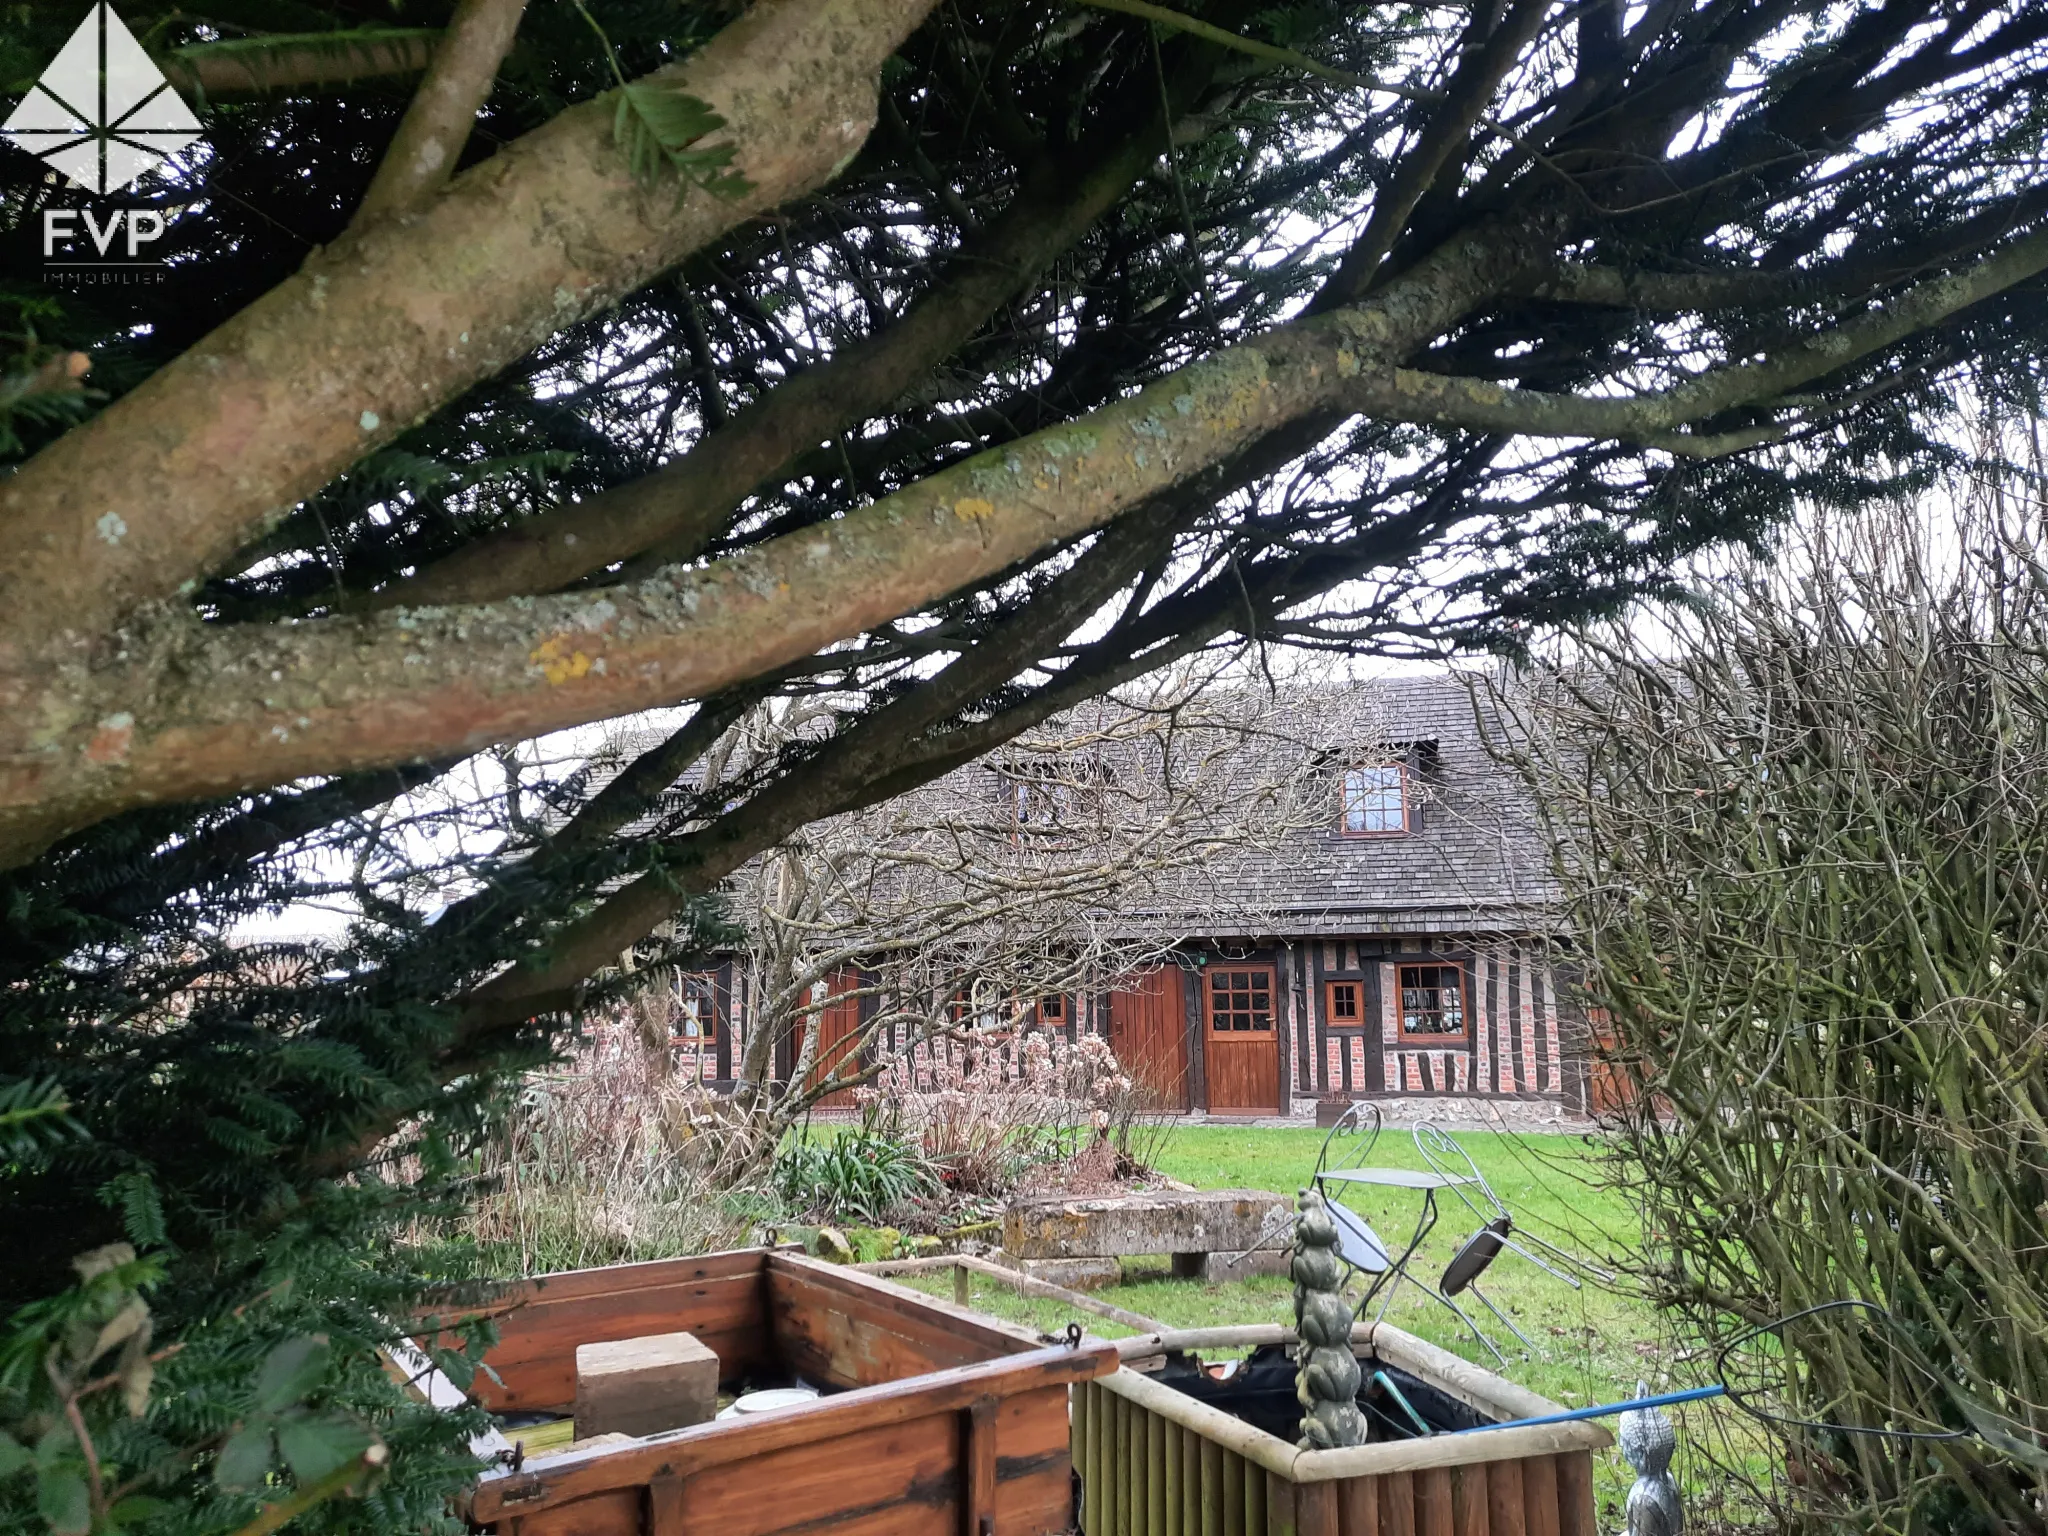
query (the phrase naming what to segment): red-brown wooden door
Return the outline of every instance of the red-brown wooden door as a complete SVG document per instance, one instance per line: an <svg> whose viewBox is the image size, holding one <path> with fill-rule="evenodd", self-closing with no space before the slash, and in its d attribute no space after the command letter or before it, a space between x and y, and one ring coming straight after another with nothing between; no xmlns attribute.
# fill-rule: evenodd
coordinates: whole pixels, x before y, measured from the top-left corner
<svg viewBox="0 0 2048 1536"><path fill-rule="evenodd" d="M827 980L827 999L812 1012L800 1017L792 1045L794 1056L801 1055L809 1022L815 1019L819 1032L819 1046L807 1081L813 1085L834 1071L848 1066L858 1046L860 999L851 995L861 985L858 973L852 969L836 971ZM849 1108L854 1106L851 1089L842 1089L826 1095L816 1103L818 1108Z"/></svg>
<svg viewBox="0 0 2048 1536"><path fill-rule="evenodd" d="M1159 1109L1184 1110L1188 1108L1185 1008L1182 973L1178 966L1168 964L1127 974L1116 981L1109 998L1109 1043L1121 1067Z"/></svg>
<svg viewBox="0 0 2048 1536"><path fill-rule="evenodd" d="M1226 965L1208 967L1203 974L1203 1025L1208 1111L1223 1114L1277 1114L1279 1110L1279 1065L1274 972L1269 966Z"/></svg>

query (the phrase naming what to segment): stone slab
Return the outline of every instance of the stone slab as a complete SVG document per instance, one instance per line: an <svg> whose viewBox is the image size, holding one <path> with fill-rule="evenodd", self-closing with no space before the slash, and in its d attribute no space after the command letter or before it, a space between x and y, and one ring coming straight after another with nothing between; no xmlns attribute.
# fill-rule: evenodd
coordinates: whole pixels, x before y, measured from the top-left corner
<svg viewBox="0 0 2048 1536"><path fill-rule="evenodd" d="M1022 1272L1026 1276L1077 1291L1095 1290L1120 1283L1122 1276L1121 1261L1112 1257L1083 1257L1060 1259L1016 1259L1004 1251L991 1255L995 1261Z"/></svg>
<svg viewBox="0 0 2048 1536"><path fill-rule="evenodd" d="M1084 1198L1045 1198L1016 1202L1005 1212L1002 1247L1008 1255L1028 1260L1243 1251L1259 1243L1270 1213L1292 1209L1289 1198L1269 1191L1241 1190L1182 1192L1167 1191Z"/></svg>
<svg viewBox="0 0 2048 1536"><path fill-rule="evenodd" d="M710 1422L716 1410L719 1373L718 1356L687 1331L580 1345L576 1349L575 1433L579 1441L610 1433L640 1436Z"/></svg>
<svg viewBox="0 0 2048 1536"><path fill-rule="evenodd" d="M1199 1277L1206 1283L1212 1285L1234 1282L1256 1277L1286 1277L1290 1275L1291 1252L1287 1250L1262 1249L1241 1255L1237 1252L1213 1252L1202 1256Z"/></svg>

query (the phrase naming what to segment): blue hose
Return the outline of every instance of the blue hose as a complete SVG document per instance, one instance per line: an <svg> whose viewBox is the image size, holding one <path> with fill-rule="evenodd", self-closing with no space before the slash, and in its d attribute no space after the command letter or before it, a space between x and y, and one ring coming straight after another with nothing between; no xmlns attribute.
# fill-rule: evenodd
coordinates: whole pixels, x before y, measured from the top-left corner
<svg viewBox="0 0 2048 1536"><path fill-rule="evenodd" d="M1621 1414L1633 1409L1662 1407L1725 1396L1729 1390L1723 1383L1655 1396L1639 1398L1495 1424L1477 1426L1454 1433L1471 1433L1485 1430L1549 1425ZM1380 1379L1380 1373L1376 1373L1375 1380Z"/></svg>

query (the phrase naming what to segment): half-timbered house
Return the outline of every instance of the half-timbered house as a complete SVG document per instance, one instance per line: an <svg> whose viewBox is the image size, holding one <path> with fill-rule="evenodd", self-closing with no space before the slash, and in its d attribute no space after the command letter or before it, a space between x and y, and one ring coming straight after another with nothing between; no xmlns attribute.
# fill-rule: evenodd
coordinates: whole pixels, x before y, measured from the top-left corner
<svg viewBox="0 0 2048 1536"><path fill-rule="evenodd" d="M1584 1107L1583 1021L1569 999L1569 947L1527 794L1489 755L1473 693L1461 677L1439 674L1375 680L1384 742L1329 741L1323 753L1328 817L1273 846L1238 852L1210 876L1219 899L1212 910L1127 914L1130 922L1173 935L1161 960L1080 991L1007 1005L1006 1030L1101 1034L1163 1110L1216 1117L1313 1116L1320 1100L1420 1096L1542 1099ZM740 956L724 956L679 977L678 1062L714 1086L730 1082L739 1034L747 1027L748 979ZM1037 812L987 764L956 771L934 792L1011 798L1021 817ZM859 1032L863 1005L850 995L822 999L816 1018L825 1050ZM923 1044L908 1065L915 1081L945 1047ZM831 984L834 993L857 991L862 978L851 971Z"/></svg>

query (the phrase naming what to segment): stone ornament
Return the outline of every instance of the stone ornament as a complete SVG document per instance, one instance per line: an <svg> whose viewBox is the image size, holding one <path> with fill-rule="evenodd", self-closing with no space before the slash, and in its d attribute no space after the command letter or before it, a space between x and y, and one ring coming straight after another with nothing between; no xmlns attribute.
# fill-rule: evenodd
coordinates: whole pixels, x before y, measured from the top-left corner
<svg viewBox="0 0 2048 1536"><path fill-rule="evenodd" d="M1669 1470L1676 1444L1676 1433L1670 1418L1659 1408L1641 1408L1622 1413L1617 1424L1619 1447L1623 1458L1638 1474L1626 1497L1625 1514L1627 1536L1680 1536L1684 1522L1679 1490ZM1635 1397L1649 1396L1647 1384L1639 1380Z"/></svg>
<svg viewBox="0 0 2048 1536"><path fill-rule="evenodd" d="M1299 1194L1290 1269L1295 1291L1297 1396L1304 1409L1299 1446L1308 1451L1361 1445L1366 1441L1365 1422L1357 1404L1362 1372L1349 1344L1354 1314L1341 1292L1343 1266L1337 1251L1338 1231L1320 1193L1304 1189Z"/></svg>

